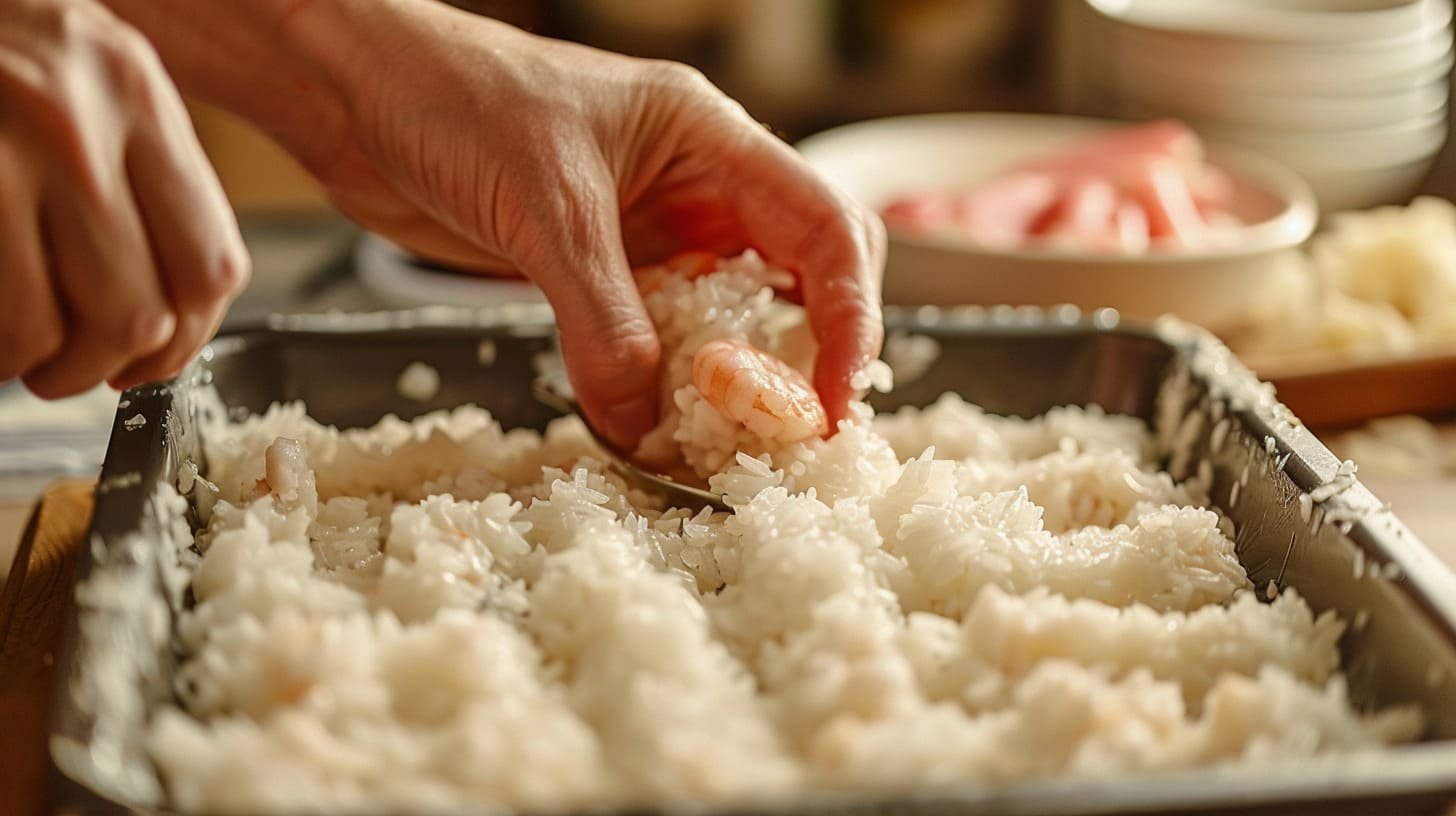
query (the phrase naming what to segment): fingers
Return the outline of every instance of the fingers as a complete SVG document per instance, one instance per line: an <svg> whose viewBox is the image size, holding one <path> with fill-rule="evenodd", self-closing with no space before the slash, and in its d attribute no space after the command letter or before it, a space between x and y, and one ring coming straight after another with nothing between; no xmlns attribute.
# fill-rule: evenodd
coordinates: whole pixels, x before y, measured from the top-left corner
<svg viewBox="0 0 1456 816"><path fill-rule="evenodd" d="M61 313L47 273L36 206L35 181L18 160L7 152L0 155L0 280L4 280L6 292L0 299L0 383L21 376L60 352L65 332Z"/></svg>
<svg viewBox="0 0 1456 816"><path fill-rule="evenodd" d="M821 260L807 260L808 268L829 271L804 277L804 301L812 329L820 347L815 364L814 381L832 426L846 415L849 402L859 395L850 383L851 377L878 356L884 339L880 294L880 282L885 256L884 228L876 216L853 206L848 212L850 242L842 248L825 251Z"/></svg>
<svg viewBox="0 0 1456 816"><path fill-rule="evenodd" d="M51 257L51 272L67 322L67 334L60 352L22 377L25 384L36 396L51 399L77 394L118 374L132 359L163 347L172 338L175 321L159 284L141 220L126 188L118 181L102 182L101 195L77 195L77 187L47 190L42 204L43 224Z"/></svg>
<svg viewBox="0 0 1456 816"><path fill-rule="evenodd" d="M109 380L119 390L145 382L173 378L197 354L220 325L227 307L246 284L249 274L249 259L232 212L219 183L192 130L181 101L165 86L151 100L156 116L153 123L140 129L127 149L126 170L160 277L160 285L177 324L168 344L135 359Z"/></svg>
<svg viewBox="0 0 1456 816"><path fill-rule="evenodd" d="M535 215L522 225L522 271L542 288L555 311L566 367L578 400L591 423L621 449L630 451L657 422L657 391L661 346L637 290L621 243L614 186L604 172L589 171L567 184L546 185L549 195L539 195L537 205L525 209Z"/></svg>
<svg viewBox="0 0 1456 816"><path fill-rule="evenodd" d="M879 289L886 249L884 228L879 218L832 189L788 147L765 133L758 133L735 169L730 189L737 191L735 205L748 233L767 259L798 274L811 329L820 345L814 372L815 385L832 425L844 417L855 394L849 379L879 354L884 334Z"/></svg>
<svg viewBox="0 0 1456 816"><path fill-rule="evenodd" d="M0 354L0 375L17 375L38 397L57 398L77 394L107 380L122 387L174 373L217 326L224 307L248 272L237 228L191 130L182 103L149 43L97 5L71 5L62 26L38 25L29 41L7 45L23 58L0 63L0 109L14 116L0 116L0 156L22 157L20 173L0 162L0 281L4 286L0 318L15 337Z"/></svg>

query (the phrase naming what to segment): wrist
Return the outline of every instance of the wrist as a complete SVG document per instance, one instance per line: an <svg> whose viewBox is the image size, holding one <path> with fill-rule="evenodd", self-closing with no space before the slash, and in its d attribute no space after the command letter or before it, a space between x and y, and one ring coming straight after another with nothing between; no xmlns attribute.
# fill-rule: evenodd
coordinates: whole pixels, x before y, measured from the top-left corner
<svg viewBox="0 0 1456 816"><path fill-rule="evenodd" d="M308 164L327 148L320 147L343 131L346 111L338 88L306 51L278 34L292 11L305 12L316 0L102 0L114 13L144 33L157 50L175 82L186 94L213 104L252 122Z"/></svg>
<svg viewBox="0 0 1456 816"><path fill-rule="evenodd" d="M484 74L492 73L492 62L507 51L518 55L523 42L538 39L514 26L451 6L439 0L261 0L270 6L277 24L291 46L340 88L347 101L367 97L371 86L384 78L411 81L411 67L421 65L423 53L447 51L464 39L468 41L470 55ZM496 60L495 67L510 67Z"/></svg>
<svg viewBox="0 0 1456 816"><path fill-rule="evenodd" d="M513 36L528 36L513 27L456 9L436 0L257 0L264 4L289 53L305 66L337 108L348 134L356 134L380 123L379 119L401 111L429 91L429 80L419 74L422 54L451 48L452 30L468 23L472 42L503 42ZM296 154L322 150L318 159L326 163L334 157L335 145L325 143L322 148L294 147ZM476 69L484 73L491 71L484 62L500 49L490 48L475 51ZM319 140L306 126L302 141Z"/></svg>

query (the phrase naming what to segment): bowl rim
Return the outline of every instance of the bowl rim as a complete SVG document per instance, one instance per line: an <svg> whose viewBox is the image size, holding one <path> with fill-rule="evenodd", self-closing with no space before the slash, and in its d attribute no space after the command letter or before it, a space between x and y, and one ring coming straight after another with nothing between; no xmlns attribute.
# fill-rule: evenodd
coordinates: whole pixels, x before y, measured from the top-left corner
<svg viewBox="0 0 1456 816"><path fill-rule="evenodd" d="M1448 139L1448 120L1444 110L1441 116L1412 127L1397 126L1350 131L1340 130L1305 132L1284 132L1273 136L1281 155L1288 153L1285 166L1297 173L1375 169L1401 166L1420 161L1430 161L1442 151ZM1311 146L1325 138L1344 141L1346 150L1353 151L1384 143L1384 151L1374 158L1366 157L1361 159L1347 153L1334 158L1328 143L1317 149ZM1212 128L1216 142L1226 138L1230 129ZM1389 142L1394 139L1409 140L1409 144L1401 144L1399 151ZM1272 142L1267 141L1262 145L1256 145L1255 149L1270 150Z"/></svg>
<svg viewBox="0 0 1456 816"><path fill-rule="evenodd" d="M886 225L887 241L929 250L1040 262L1072 262L1102 266L1135 264L1189 266L1218 261L1239 259L1295 248L1304 242L1314 231L1319 215L1315 196L1309 185L1294 171L1254 151L1205 140L1208 162L1233 174L1282 202L1282 208L1268 219L1241 227L1239 240L1229 245L1197 249L1151 247L1138 254L1098 253L1060 247L1040 247L1004 249L977 243L970 239L944 234L914 235ZM993 121L1030 123L1057 120L1094 129L1130 125L1136 122L1103 117L997 112L955 112L883 117L863 120L820 131L794 144L797 151L818 170L813 154L835 143L872 130L901 125L910 127ZM872 203L861 201L862 206L871 207Z"/></svg>
<svg viewBox="0 0 1456 816"><path fill-rule="evenodd" d="M1207 130L1225 132L1249 131L1262 137L1293 142L1306 139L1317 140L1326 138L1382 140L1393 136L1410 135L1424 135L1430 132L1443 132L1449 119L1450 99L1435 109L1425 113L1375 125L1355 127L1324 127L1308 129L1291 129L1277 126L1253 125L1221 121L1217 117L1198 115L1185 116L1186 120L1201 120ZM1189 128L1198 129L1195 125L1189 123Z"/></svg>
<svg viewBox="0 0 1456 816"><path fill-rule="evenodd" d="M1203 98L1217 101L1209 109L1215 112L1194 112L1197 101L1190 103L1186 113L1170 114L1190 118L1216 116L1232 125L1284 128L1294 132L1367 129L1416 120L1446 111L1451 102L1449 80L1442 78L1411 86L1402 93L1415 113L1402 115L1400 119L1383 120L1378 124L1352 126L1343 124L1332 126L1323 122L1309 123L1306 116L1297 126L1288 124L1297 120L1294 116L1286 117L1276 124L1277 114L1264 119L1255 119L1275 111L1302 109L1307 114L1314 109L1358 108L1371 102L1390 103L1390 98L1403 92L1368 94L1337 97L1304 95L1295 93L1259 92L1216 94L1204 94ZM1168 105L1167 95L1144 86L1121 90L1122 102L1150 106ZM1239 110L1251 102L1255 104L1258 113L1252 115ZM1232 112L1247 117L1243 119L1226 119Z"/></svg>
<svg viewBox="0 0 1456 816"><path fill-rule="evenodd" d="M1369 57L1434 39L1452 37L1449 12L1443 12L1444 22L1429 19L1422 25L1382 37L1353 39L1281 39L1243 35L1234 32L1145 24L1133 19L1109 16L1095 10L1096 0L1081 0L1108 25L1116 28L1117 35L1132 42L1160 42L1171 45L1165 38L1175 38L1180 42L1187 40L1219 48L1283 49L1299 52L1314 52ZM1451 6L1450 0L1441 0L1444 9Z"/></svg>
<svg viewBox="0 0 1456 816"><path fill-rule="evenodd" d="M1113 59L1115 82L1119 89L1147 87L1150 79L1154 87L1183 87L1199 91L1240 95L1246 93L1269 93L1269 85L1250 76L1236 74L1218 75L1195 69L1172 67L1136 50L1122 50ZM1448 81L1452 70L1456 65L1456 39L1452 39L1438 57L1414 66L1384 74L1341 79L1333 78L1327 83L1304 80L1276 85L1275 90L1284 93L1320 98L1357 98L1391 93L1408 87Z"/></svg>
<svg viewBox="0 0 1456 816"><path fill-rule="evenodd" d="M1242 4L1234 13L1223 4L1201 0L1169 4L1162 1L1163 14L1128 16L1136 0L1081 0L1107 23L1134 28L1162 31L1174 31L1272 42L1340 44L1409 35L1413 31L1450 25L1453 14L1453 3L1448 0L1407 0L1377 8L1350 10L1328 9L1284 9ZM1428 15L1426 5L1435 6L1435 13Z"/></svg>

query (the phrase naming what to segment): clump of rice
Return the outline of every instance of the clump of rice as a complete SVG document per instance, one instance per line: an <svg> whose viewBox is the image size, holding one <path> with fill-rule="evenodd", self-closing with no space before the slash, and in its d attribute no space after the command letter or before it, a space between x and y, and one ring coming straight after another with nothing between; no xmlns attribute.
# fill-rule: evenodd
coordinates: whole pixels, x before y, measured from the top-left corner
<svg viewBox="0 0 1456 816"><path fill-rule="evenodd" d="M435 398L440 388L440 377L438 371L427 364L417 361L406 367L400 374L396 384L398 393L405 398L419 402L427 402Z"/></svg>
<svg viewBox="0 0 1456 816"><path fill-rule="evenodd" d="M1456 432L1439 427L1420 417L1407 415L1389 417L1373 420L1360 428L1339 434L1328 440L1332 450L1359 463L1361 472L1396 478L1441 478L1456 475Z"/></svg>
<svg viewBox="0 0 1456 816"><path fill-rule="evenodd" d="M179 809L222 812L532 810L787 800L812 791L878 794L1244 762L1276 762L1412 739L1421 725L1411 710L1364 714L1353 709L1337 667L1341 621L1312 611L1292 590L1261 604L1202 489L1157 469L1153 436L1139 421L1068 406L1028 420L992 416L950 395L927 407L876 417L860 404L832 438L758 449L735 428L712 424L684 378L694 344L729 335L771 350L807 372L814 356L799 314L770 297L772 272L750 255L698 280L669 280L646 300L669 343L664 397L674 405L653 443L704 468L734 509L726 514L665 507L612 474L577 418L559 419L543 434L502 429L484 410L467 407L353 431L319 426L300 405L277 406L210 439L207 480L189 479L204 523L191 588L197 604L181 617L181 705L156 716L148 744Z"/></svg>
<svg viewBox="0 0 1456 816"><path fill-rule="evenodd" d="M1306 255L1293 258L1290 290L1264 300L1279 307L1268 309L1252 332L1237 341L1240 353L1276 357L1326 355L1355 358L1397 355L1456 341L1456 217L1456 206L1442 198L1418 197L1407 206L1387 206L1364 211L1332 214L1329 228L1312 240Z"/></svg>

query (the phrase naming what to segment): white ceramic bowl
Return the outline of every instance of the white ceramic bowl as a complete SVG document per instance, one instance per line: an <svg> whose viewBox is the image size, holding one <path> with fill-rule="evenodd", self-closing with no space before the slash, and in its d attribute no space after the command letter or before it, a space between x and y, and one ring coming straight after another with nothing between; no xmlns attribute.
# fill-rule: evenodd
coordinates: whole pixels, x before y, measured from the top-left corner
<svg viewBox="0 0 1456 816"><path fill-rule="evenodd" d="M1399 165L1434 156L1445 142L1448 128L1446 110L1442 109L1423 118L1381 127L1319 131L1296 131L1228 125L1211 120L1189 118L1188 124L1210 139L1251 149L1297 169L1351 167L1363 168Z"/></svg>
<svg viewBox="0 0 1456 816"><path fill-rule="evenodd" d="M1296 43L1364 43L1407 36L1412 32L1448 24L1452 13L1451 0L1086 0L1095 10L1118 24L1165 31L1184 31L1254 40Z"/></svg>
<svg viewBox="0 0 1456 816"><path fill-rule="evenodd" d="M1303 169L1298 171L1313 192L1322 212L1331 213L1349 210L1367 209L1382 205L1407 203L1419 188L1431 170L1434 156L1399 165L1361 168L1357 167Z"/></svg>
<svg viewBox="0 0 1456 816"><path fill-rule="evenodd" d="M1128 89L1116 103L1119 116L1134 120L1171 116L1181 118L1216 121L1227 125L1288 131L1315 131L1380 127L1423 118L1443 111L1449 98L1449 81L1440 79L1388 93L1340 96L1316 96L1271 92L1231 92L1215 89L1203 89L1200 93L1190 94L1186 88L1178 92L1148 88Z"/></svg>
<svg viewBox="0 0 1456 816"><path fill-rule="evenodd" d="M1339 86L1352 81L1371 81L1395 76L1409 76L1444 60L1451 47L1452 36L1450 27L1443 25L1413 32L1412 36L1381 42L1341 46L1244 40L1179 32L1165 32L1126 27L1118 28L1117 37L1122 50L1118 56L1150 67L1187 67L1203 73L1216 73L1223 81L1255 87L1302 88Z"/></svg>
<svg viewBox="0 0 1456 816"><path fill-rule="evenodd" d="M1112 80L1121 93L1153 92L1165 95L1180 93L1193 98L1206 93L1236 94L1273 92L1314 97L1342 97L1395 93L1447 78L1453 65L1453 54L1449 38L1445 48L1436 59L1387 72L1356 75L1305 73L1292 71L1254 72L1239 71L1236 66L1167 58L1143 52L1135 48L1121 49L1116 54Z"/></svg>
<svg viewBox="0 0 1456 816"><path fill-rule="evenodd" d="M1291 172L1267 160L1241 151L1214 147L1209 159L1232 175L1236 189L1234 211L1250 224L1236 247L1204 251L1157 251L1142 255L1108 255L1052 249L1000 250L949 237L905 235L892 230L884 291L887 304L1075 305L1084 309L1112 307L1129 316L1146 319L1170 312L1218 331L1235 331L1260 313L1268 279L1282 268L1289 251L1309 236L1316 220L1316 205L1307 185ZM1013 164L1122 123L1072 117L1001 114L940 114L875 120L842 127L813 136L798 145L804 156L831 182L875 211L898 195L916 191L964 189L992 177Z"/></svg>

